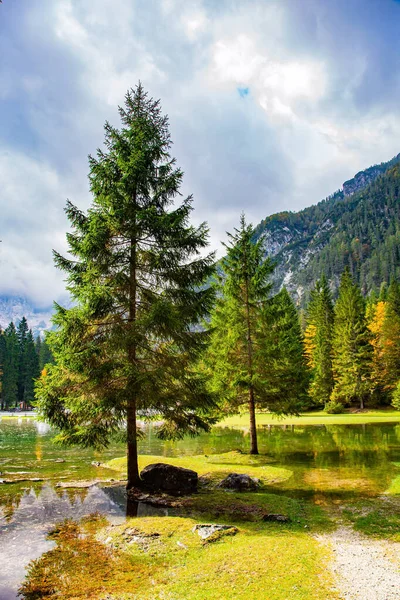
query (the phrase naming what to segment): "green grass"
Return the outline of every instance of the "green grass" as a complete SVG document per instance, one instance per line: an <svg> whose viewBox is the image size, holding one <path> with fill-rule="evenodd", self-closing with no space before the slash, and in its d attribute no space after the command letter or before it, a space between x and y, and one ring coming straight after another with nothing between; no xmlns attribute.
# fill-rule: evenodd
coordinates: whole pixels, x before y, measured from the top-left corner
<svg viewBox="0 0 400 600"><path fill-rule="evenodd" d="M400 475L397 475L392 481L388 489L385 491L385 495L393 496L397 496L400 495ZM397 463L397 466L399 466L399 463Z"/></svg>
<svg viewBox="0 0 400 600"><path fill-rule="evenodd" d="M212 543L204 543L192 527L197 523L206 522L211 515L214 522L227 522L228 514L223 519L214 517L214 494L210 491L207 515L194 514L172 517L148 517L129 519L121 525L110 526L99 520L97 531L92 524L89 529L87 520L78 525L69 522L59 525L50 537L58 545L31 564L22 591L24 600L35 600L45 596L48 600L65 599L154 600L158 599L179 600L235 600L239 598L246 600L325 600L338 598L332 590L333 583L326 567L331 557L327 549L319 545L304 526L304 507L283 503L283 508L302 521L293 525L247 521L236 516L227 523L237 527L239 531L233 536L225 536ZM253 498L252 503L258 503L261 498ZM230 502L233 495L225 492Z"/></svg>
<svg viewBox="0 0 400 600"><path fill-rule="evenodd" d="M37 415L35 414L21 414L17 413L11 414L2 414L0 411L0 422L1 420L5 420L32 419L37 419Z"/></svg>
<svg viewBox="0 0 400 600"><path fill-rule="evenodd" d="M262 456L254 456L242 454L239 452L233 451L222 454L206 456L207 455L176 457L171 457L144 455L139 455L139 468L140 470L149 464L154 463L161 462L194 470L201 476L207 475L210 480L216 481L225 477L229 472L245 473L258 478L265 484L279 483L288 479L293 475L291 470L270 465L268 457ZM126 457L121 457L109 461L106 465L108 468L116 470L123 474L126 474Z"/></svg>
<svg viewBox="0 0 400 600"><path fill-rule="evenodd" d="M400 422L400 411L382 409L356 413L347 412L342 414L330 415L322 411L303 413L298 416L279 417L269 413L258 413L256 416L257 426L270 425L302 425L325 424L353 424L395 422ZM247 413L237 415L227 417L218 423L221 426L230 427L249 428L249 417Z"/></svg>
<svg viewBox="0 0 400 600"><path fill-rule="evenodd" d="M197 494L176 499L168 517L136 517L118 525L109 525L98 519L82 521L78 527L70 522L59 525L51 537L58 545L31 564L23 590L25 600L34 600L45 596L49 600L64 599L155 600L254 600L332 600L337 598L327 566L331 558L330 551L314 538L313 533L329 530L334 525L325 511L311 502L276 491L270 484L287 481L292 471L270 465L266 457L245 455L237 451L219 455L172 458L156 456L140 456L140 469L151 462L163 462L194 469L203 477ZM227 472L244 472L260 478L263 484L257 492L233 492L220 489L216 485ZM193 529L195 523L224 523L238 529L236 535L226 535L206 544ZM285 523L265 522L262 517L267 513L285 514L291 520ZM126 458L110 460L107 465L125 474Z"/></svg>
<svg viewBox="0 0 400 600"><path fill-rule="evenodd" d="M342 513L344 518L353 526L355 530L372 537L390 540L400 542L400 506L390 498L385 499L381 498L376 498L350 503Z"/></svg>

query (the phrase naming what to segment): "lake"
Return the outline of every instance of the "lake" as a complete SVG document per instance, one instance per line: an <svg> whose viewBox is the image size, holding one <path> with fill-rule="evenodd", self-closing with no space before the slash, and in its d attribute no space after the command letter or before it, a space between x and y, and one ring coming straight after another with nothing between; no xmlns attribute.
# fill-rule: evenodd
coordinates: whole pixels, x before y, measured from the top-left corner
<svg viewBox="0 0 400 600"><path fill-rule="evenodd" d="M0 600L15 600L18 588L24 577L27 563L52 547L52 542L46 539L46 534L55 523L65 518L78 518L96 511L106 514L110 520L123 520L126 513L126 501L123 485L96 485L88 488L66 489L58 486L64 482L99 479L108 480L119 477L115 472L91 463L102 463L124 454L125 444L117 443L102 453L76 448L63 448L52 443L53 433L49 427L32 419L15 418L0 420L0 480L7 483L0 483ZM293 473L289 479L271 486L272 492L313 497L319 503L331 501L336 502L352 496L379 496L384 494L400 476L400 423L371 423L362 425L268 425L259 429L259 443L260 453L267 455L270 463L288 469ZM139 445L140 453L159 456L208 455L238 450L246 452L249 445L248 433L244 430L215 427L210 433L176 442L162 442L156 438L154 429L149 427ZM139 516L161 510L141 504L138 509Z"/></svg>

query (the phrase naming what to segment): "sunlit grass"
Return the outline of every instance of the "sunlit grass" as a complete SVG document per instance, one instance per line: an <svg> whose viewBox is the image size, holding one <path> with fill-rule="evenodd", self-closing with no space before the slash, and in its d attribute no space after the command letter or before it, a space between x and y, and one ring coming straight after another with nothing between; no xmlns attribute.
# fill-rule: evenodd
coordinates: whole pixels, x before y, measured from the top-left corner
<svg viewBox="0 0 400 600"><path fill-rule="evenodd" d="M393 479L389 487L385 492L385 494L390 495L397 496L395 495L400 495L400 475L399 475Z"/></svg>
<svg viewBox="0 0 400 600"><path fill-rule="evenodd" d="M355 530L372 537L390 540L400 543L400 508L397 502L392 498L378 498L353 502L346 507L342 513L344 518L350 522Z"/></svg>
<svg viewBox="0 0 400 600"><path fill-rule="evenodd" d="M322 411L302 413L301 415L297 416L279 417L270 413L257 413L256 418L258 426L269 425L302 425L325 424L358 424L369 423L400 422L400 411L392 410L373 410L364 412L356 413L347 412L342 414L330 415ZM227 417L219 422L219 426L249 428L249 417L247 413Z"/></svg>
<svg viewBox="0 0 400 600"><path fill-rule="evenodd" d="M291 477L292 471L286 468L276 467L269 464L270 458L263 456L252 456L233 451L221 454L195 456L173 457L142 455L139 456L139 469L142 469L149 464L161 462L177 466L194 470L201 476L208 475L210 480L222 478L230 472L245 473L258 478L265 484L275 483L285 481ZM106 466L122 473L126 475L126 456L109 461Z"/></svg>

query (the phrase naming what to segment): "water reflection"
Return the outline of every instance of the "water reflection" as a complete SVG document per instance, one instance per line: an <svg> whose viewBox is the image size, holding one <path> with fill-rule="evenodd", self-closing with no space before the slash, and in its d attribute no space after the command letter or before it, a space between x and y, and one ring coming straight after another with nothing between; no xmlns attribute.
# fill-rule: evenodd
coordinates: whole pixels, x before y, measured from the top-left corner
<svg viewBox="0 0 400 600"><path fill-rule="evenodd" d="M25 569L30 560L37 558L52 547L53 542L46 540L46 534L55 523L66 518L78 519L95 511L103 512L113 517L124 517L125 510L113 501L102 489L95 487L85 490L85 497L73 496L65 491L60 495L51 485L45 484L37 495L34 489L27 490L22 497L9 522L0 521L0 599L5 600L14 600L19 586L25 574Z"/></svg>
<svg viewBox="0 0 400 600"><path fill-rule="evenodd" d="M127 503L126 493L123 486L107 487L94 486L86 489L73 489L63 490L46 483L38 493L32 488L25 491L13 513L10 521L3 518L0 522L0 600L15 600L17 596L17 591L25 575L25 569L29 562L52 548L54 543L46 539L46 534L57 522L70 518L78 520L83 517L94 512L105 514L112 521L121 521L127 516L162 516L168 514L166 508L159 509L140 503Z"/></svg>
<svg viewBox="0 0 400 600"><path fill-rule="evenodd" d="M51 426L46 423L38 421L35 421L34 424L39 435L44 435L48 434L51 430Z"/></svg>

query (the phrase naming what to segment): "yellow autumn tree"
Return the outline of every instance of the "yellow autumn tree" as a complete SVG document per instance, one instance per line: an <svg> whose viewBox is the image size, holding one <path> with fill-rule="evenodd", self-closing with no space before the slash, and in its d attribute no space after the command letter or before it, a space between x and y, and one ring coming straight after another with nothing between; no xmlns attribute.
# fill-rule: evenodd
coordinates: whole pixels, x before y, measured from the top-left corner
<svg viewBox="0 0 400 600"><path fill-rule="evenodd" d="M314 324L310 323L307 326L304 332L304 345L305 353L307 361L307 364L312 370L315 366L315 358L316 342L315 340L317 328Z"/></svg>
<svg viewBox="0 0 400 600"><path fill-rule="evenodd" d="M369 307L367 315L368 321L368 327L372 335L371 342L373 349L371 368L371 378L373 391L380 401L384 400L389 401L400 379L400 288L398 282L392 282L388 290L386 298Z"/></svg>
<svg viewBox="0 0 400 600"><path fill-rule="evenodd" d="M370 342L373 348L371 367L371 381L374 392L379 394L383 392L387 378L387 374L385 364L385 343L384 326L386 315L387 302L383 301L379 301L374 305L369 306L367 312L368 328L372 334Z"/></svg>

